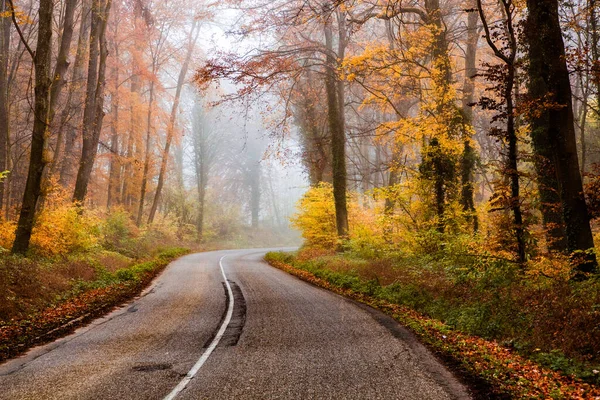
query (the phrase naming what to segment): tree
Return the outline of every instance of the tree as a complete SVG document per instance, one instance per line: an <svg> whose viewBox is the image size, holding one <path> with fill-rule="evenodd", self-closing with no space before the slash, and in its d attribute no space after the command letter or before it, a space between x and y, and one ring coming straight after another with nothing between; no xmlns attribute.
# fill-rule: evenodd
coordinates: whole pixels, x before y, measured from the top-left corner
<svg viewBox="0 0 600 400"><path fill-rule="evenodd" d="M347 195L347 179L345 147L346 143L343 112L344 106L343 83L338 80L336 71L339 65L337 59L342 59L345 46L345 14L339 11L332 13L326 7L324 12L330 14L325 17L324 30L326 54L325 75L325 84L327 96L328 124L331 139L333 192L336 215L336 224L338 236L343 239L347 237L349 230L348 224ZM338 53L333 51L333 36L331 26L333 15L336 15L339 24Z"/></svg>
<svg viewBox="0 0 600 400"><path fill-rule="evenodd" d="M479 15L484 27L486 41L493 52L494 56L502 62L501 66L493 65L487 65L486 77L492 82L497 82L496 90L501 100L500 104L489 98L480 99L480 104L485 108L497 111L494 121L506 121L505 131L493 129L492 135L505 142L507 147L506 164L504 174L509 178L510 195L507 204L513 214L513 226L517 247L517 261L523 264L526 260L525 234L521 203L518 162L519 158L518 145L518 139L515 124L515 118L514 91L517 67L516 63L517 49L517 40L513 21L515 7L511 0L499 0L504 19L500 25L492 27L501 31L493 33L482 5L482 0L477 0Z"/></svg>
<svg viewBox="0 0 600 400"><path fill-rule="evenodd" d="M83 129L82 133L83 141L81 157L73 196L73 200L81 204L84 202L98 148L104 115L104 99L106 62L108 55L106 35L106 29L112 0L93 0L92 7L92 18L89 45L90 45L85 105L83 116Z"/></svg>
<svg viewBox="0 0 600 400"><path fill-rule="evenodd" d="M36 208L41 191L42 177L45 165L44 154L50 107L50 92L52 83L51 74L51 60L53 0L40 0L38 15L38 35L35 53L24 43L33 59L35 71L35 82L34 121L28 175L12 251L13 253L24 254L28 250L35 217ZM14 17L14 7L11 3L12 12Z"/></svg>
<svg viewBox="0 0 600 400"><path fill-rule="evenodd" d="M332 178L336 203L336 219L340 238L346 238L348 231L346 196L346 183L345 126L344 112L345 104L345 82L338 76L338 71L344 58L350 30L346 22L346 15L342 8L330 1L315 1L304 7L301 3L290 2L280 5L290 12L271 12L272 8L280 4L264 5L264 12L269 18L254 20L249 26L256 25L252 31L268 31L274 27L281 44L278 49L258 49L248 55L229 54L217 60L208 60L203 68L197 72L196 81L200 86L222 79L230 79L240 87L236 94L228 97L230 101L262 95L261 91L271 90L285 99L285 116L294 114L288 110L292 103L289 99L293 86L309 71L319 71L324 83L327 96L327 116L332 154ZM311 24L311 37L307 37L303 28L308 20ZM277 126L286 126L285 120Z"/></svg>
<svg viewBox="0 0 600 400"><path fill-rule="evenodd" d="M568 251L573 255L576 274L590 273L596 271L596 257L590 251L594 246L587 208L584 197L577 152L569 72L566 64L564 44L558 14L558 0L527 0L528 13L525 32L528 48L529 63L528 67L529 83L529 97L539 105L530 117L532 142L536 156L551 166L544 172L538 170L539 175L547 174L558 183L558 191L565 227Z"/></svg>
<svg viewBox="0 0 600 400"><path fill-rule="evenodd" d="M475 9L477 6L477 0L470 0L469 5L467 24L467 40L465 54L465 72L463 84L462 111L465 123L466 130L473 125L473 114L472 107L474 103L474 99L475 81L477 73L476 61L478 40L479 36L478 21L478 14ZM466 215L468 221L472 221L474 233L478 231L478 218L475 211L474 196L474 176L475 164L477 155L471 143L470 132L466 131L463 135L463 152L461 156L461 204Z"/></svg>
<svg viewBox="0 0 600 400"><path fill-rule="evenodd" d="M9 131L8 96L8 75L10 39L10 5L8 0L1 0L0 3L0 171L7 170L8 143ZM4 205L5 183L0 181L0 211Z"/></svg>
<svg viewBox="0 0 600 400"><path fill-rule="evenodd" d="M193 17L192 25L188 34L186 55L181 67L178 78L177 83L175 96L172 104L170 117L167 128L167 133L166 142L162 156L157 186L149 214L148 221L149 224L153 222L157 209L165 179L171 144L175 133L175 124L182 90L186 79L187 73L191 59L200 31L200 26L197 17Z"/></svg>
<svg viewBox="0 0 600 400"><path fill-rule="evenodd" d="M224 134L214 127L218 124L208 118L212 116L203 103L201 99L197 95L192 113L192 142L194 158L194 165L198 198L198 213L196 221L196 227L199 241L203 240L206 209L206 195L211 175L221 154L220 155L224 141Z"/></svg>

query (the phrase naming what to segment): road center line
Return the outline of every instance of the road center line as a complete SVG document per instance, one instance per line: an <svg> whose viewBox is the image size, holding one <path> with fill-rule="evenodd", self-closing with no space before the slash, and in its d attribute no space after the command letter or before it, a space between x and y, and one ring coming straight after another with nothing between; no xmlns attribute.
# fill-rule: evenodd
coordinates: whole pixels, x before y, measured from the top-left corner
<svg viewBox="0 0 600 400"><path fill-rule="evenodd" d="M233 292L225 274L222 261L226 256L222 256L219 261L219 264L224 281L227 289L228 301L228 307L226 316L217 333L209 346L191 369L179 383L163 400L173 400L188 384L194 377L206 361L217 346L225 332L231 320L233 314L234 302Z"/></svg>

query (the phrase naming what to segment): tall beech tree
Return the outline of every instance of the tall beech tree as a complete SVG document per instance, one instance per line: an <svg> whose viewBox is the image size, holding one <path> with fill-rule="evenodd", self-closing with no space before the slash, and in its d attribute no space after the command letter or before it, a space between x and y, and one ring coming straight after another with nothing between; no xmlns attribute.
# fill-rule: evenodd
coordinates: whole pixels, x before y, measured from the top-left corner
<svg viewBox="0 0 600 400"><path fill-rule="evenodd" d="M331 141L332 161L332 177L337 233L340 238L346 238L349 232L347 201L347 183L346 154L345 150L346 142L344 123L344 91L343 82L339 82L337 77L338 59L342 59L345 47L345 14L337 10L333 10L326 5L324 9L324 30L326 54L325 73L325 85L327 96L328 124ZM337 19L339 27L338 32L338 52L333 51L333 35L331 26L333 17Z"/></svg>
<svg viewBox="0 0 600 400"><path fill-rule="evenodd" d="M564 43L558 15L558 0L527 0L528 11L525 34L527 40L529 61L528 70L529 80L528 85L530 100L537 104L535 111L531 113L530 120L532 143L536 157L549 167L542 171L538 168L538 176L542 177L546 176L557 183L556 188L564 221L567 244L567 249L574 257L575 269L577 273L595 272L597 265L595 255L589 252L594 246L587 208L584 197L577 150L572 101L572 94L566 61Z"/></svg>
<svg viewBox="0 0 600 400"><path fill-rule="evenodd" d="M176 90L167 127L167 134L165 146L162 154L157 186L149 214L148 219L148 223L152 223L155 217L165 180L171 145L175 135L177 114L182 90L185 83L192 55L196 45L200 31L200 25L197 17L193 15L193 20L188 34L185 58L182 64L177 81Z"/></svg>
<svg viewBox="0 0 600 400"><path fill-rule="evenodd" d="M497 113L494 120L505 122L505 129L493 129L491 134L499 138L507 146L506 163L503 173L509 179L510 195L505 204L513 214L513 228L517 249L517 262L522 263L526 262L525 232L523 219L519 166L518 168L519 155L517 131L515 124L515 104L514 95L517 67L517 40L515 26L513 21L515 9L512 0L499 0L499 4L503 11L504 20L497 26L490 26L481 0L477 0L477 6L484 29L486 42L492 51L495 57L501 61L500 65L488 65L485 75L490 81L497 80L497 91L502 103L498 104L492 99L484 97L480 100L480 104L485 108L493 110ZM500 33L493 33L492 29L500 29Z"/></svg>
<svg viewBox="0 0 600 400"><path fill-rule="evenodd" d="M0 3L0 171L7 170L9 128L8 89L8 76L10 40L10 25L11 27L10 6L8 0L1 0ZM0 211L4 205L5 183L0 181Z"/></svg>
<svg viewBox="0 0 600 400"><path fill-rule="evenodd" d="M86 74L86 63L89 51L89 44L91 24L91 0L82 0L79 30L79 34L76 51L67 98L63 107L57 127L58 132L53 156L50 166L49 176L53 177L57 172L59 176L58 182L63 187L67 187L73 178L74 166L77 162L76 145L78 126L71 121L77 121L81 118L83 111L80 105L84 102L85 96L84 83Z"/></svg>
<svg viewBox="0 0 600 400"><path fill-rule="evenodd" d="M54 4L53 0L40 0L38 12L38 27L37 44L35 48L35 53L30 49L28 44L23 42L33 59L35 72L35 87L34 116L29 165L26 184L12 250L13 253L24 254L28 250L35 217L37 203L41 192L42 178L45 166L44 153L49 122L50 99L50 92L52 83L51 72L52 38L52 24ZM13 18L16 27L18 27L15 17L14 7L11 3Z"/></svg>
<svg viewBox="0 0 600 400"><path fill-rule="evenodd" d="M462 104L461 106L466 130L473 126L473 112L472 107L474 103L475 87L475 81L477 73L477 49L479 36L478 17L476 0L470 0L468 4L470 7L467 11L468 15L467 20L467 36L465 54L465 70L463 84ZM467 220L473 224L473 229L476 233L479 225L477 215L475 210L474 195L474 177L476 158L476 152L471 142L471 138L472 132L465 131L463 134L463 152L461 156L461 203L463 210L467 216Z"/></svg>
<svg viewBox="0 0 600 400"><path fill-rule="evenodd" d="M106 31L112 0L93 0L91 12L91 27L89 45L90 45L85 105L83 116L83 126L82 135L83 141L81 157L73 196L73 200L82 203L85 199L98 148L104 115L104 98L106 65L108 54L108 49L106 37Z"/></svg>
<svg viewBox="0 0 600 400"><path fill-rule="evenodd" d="M348 44L350 28L347 24L345 11L334 2L328 1L316 1L304 8L300 3L290 2L283 5L289 11L284 13L271 12L271 6L279 7L279 4L264 5L264 11L268 18L255 20L253 31L268 31L275 27L274 33L280 38L280 45L275 49L262 49L245 56L230 54L223 58L210 60L197 72L196 81L201 86L220 79L230 79L240 87L237 93L227 98L231 100L247 99L274 88L285 87L286 107L292 107L292 102L287 100L296 84L309 72L313 73L318 72L324 83L327 100L327 124L331 146L332 178L334 193L337 231L340 238L345 238L348 233L347 186L345 124L344 110L345 104L345 81L340 78L338 73ZM310 21L310 39L302 26ZM286 116L294 114L290 109L286 109Z"/></svg>

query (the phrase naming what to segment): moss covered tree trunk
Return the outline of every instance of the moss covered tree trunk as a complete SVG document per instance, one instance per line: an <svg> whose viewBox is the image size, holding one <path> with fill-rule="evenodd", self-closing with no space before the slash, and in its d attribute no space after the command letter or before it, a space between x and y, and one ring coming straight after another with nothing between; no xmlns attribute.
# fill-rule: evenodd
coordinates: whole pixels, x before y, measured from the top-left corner
<svg viewBox="0 0 600 400"><path fill-rule="evenodd" d="M345 135L341 110L343 106L343 99L339 97L337 71L337 60L333 48L333 36L330 19L330 16L324 28L327 55L326 59L325 82L327 95L328 117L328 125L331 137L333 189L335 208L337 233L340 238L346 238L349 231L346 193L347 187L347 176L345 154Z"/></svg>
<svg viewBox="0 0 600 400"><path fill-rule="evenodd" d="M590 249L594 246L587 207L585 202L577 152L569 72L566 64L564 44L558 14L558 0L528 0L527 5L529 13L525 32L529 50L529 92L531 99L544 107L534 111L530 120L534 151L537 158L543 161L548 168L544 170L537 169L541 179L557 180L556 190L560 200L567 242L567 248L570 253L578 252L575 268L578 273L596 271L596 260L594 255L579 253Z"/></svg>

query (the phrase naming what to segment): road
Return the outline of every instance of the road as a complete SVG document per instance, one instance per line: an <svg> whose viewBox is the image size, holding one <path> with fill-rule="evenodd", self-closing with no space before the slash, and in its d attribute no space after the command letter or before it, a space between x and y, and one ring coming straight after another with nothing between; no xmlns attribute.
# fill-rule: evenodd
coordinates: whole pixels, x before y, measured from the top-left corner
<svg viewBox="0 0 600 400"><path fill-rule="evenodd" d="M301 281L261 261L266 250L254 249L200 253L185 256L172 263L140 297L68 336L0 365L0 399L317 399L469 399L466 389L404 329L383 314Z"/></svg>

